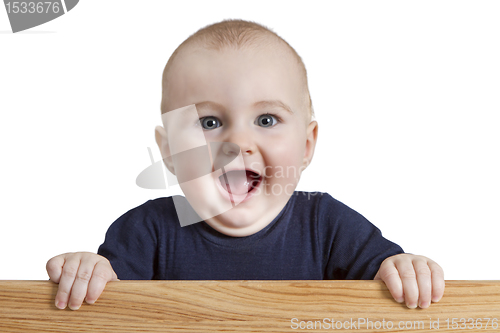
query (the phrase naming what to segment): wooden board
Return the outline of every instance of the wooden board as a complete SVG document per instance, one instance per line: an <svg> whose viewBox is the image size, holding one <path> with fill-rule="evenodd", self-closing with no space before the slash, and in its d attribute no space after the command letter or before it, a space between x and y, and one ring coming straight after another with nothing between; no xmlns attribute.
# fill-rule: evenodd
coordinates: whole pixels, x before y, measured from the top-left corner
<svg viewBox="0 0 500 333"><path fill-rule="evenodd" d="M0 332L212 332L284 332L305 331L324 332L336 330L363 332L405 332L409 331L428 332L500 332L500 281L446 281L445 295L439 303L434 303L427 309L409 309L393 300L383 282L379 281L121 281L108 283L104 292L94 305L85 304L77 311L57 309L54 304L57 285L49 281L0 281Z"/></svg>

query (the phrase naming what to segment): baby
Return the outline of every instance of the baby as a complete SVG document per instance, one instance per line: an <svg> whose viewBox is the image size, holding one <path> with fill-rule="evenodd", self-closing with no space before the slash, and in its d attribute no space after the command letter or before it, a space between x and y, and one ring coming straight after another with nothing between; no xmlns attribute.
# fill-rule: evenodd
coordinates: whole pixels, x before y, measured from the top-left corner
<svg viewBox="0 0 500 333"><path fill-rule="evenodd" d="M151 200L127 212L111 225L97 254L84 252L63 254L48 260L47 271L51 280L60 284L55 299L58 308L78 309L84 300L90 304L95 302L109 281L121 279L210 280L250 280L382 279L397 302L405 302L409 308L425 308L442 297L444 290L444 275L440 266L426 257L403 253L399 246L382 237L381 232L361 215L325 193L295 191L301 172L311 163L318 135L318 123L314 120L305 66L295 50L272 31L256 23L238 20L226 20L201 29L181 44L169 59L163 74L162 111L163 127L156 127L156 140L167 168L178 180L185 197L178 196Z"/></svg>

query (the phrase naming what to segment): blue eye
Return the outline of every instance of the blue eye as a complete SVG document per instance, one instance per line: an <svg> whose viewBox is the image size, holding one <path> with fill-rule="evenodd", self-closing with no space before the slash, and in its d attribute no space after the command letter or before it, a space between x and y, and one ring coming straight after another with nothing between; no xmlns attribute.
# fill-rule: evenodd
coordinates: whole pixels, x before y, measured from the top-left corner
<svg viewBox="0 0 500 333"><path fill-rule="evenodd" d="M273 115L267 114L262 114L264 115L260 115L257 119L257 124L262 127L271 127L275 125L278 121Z"/></svg>
<svg viewBox="0 0 500 333"><path fill-rule="evenodd" d="M207 116L209 117L204 117L200 119L201 124L203 128L204 129L209 130L214 129L218 127L220 127L220 122L217 118L212 116Z"/></svg>

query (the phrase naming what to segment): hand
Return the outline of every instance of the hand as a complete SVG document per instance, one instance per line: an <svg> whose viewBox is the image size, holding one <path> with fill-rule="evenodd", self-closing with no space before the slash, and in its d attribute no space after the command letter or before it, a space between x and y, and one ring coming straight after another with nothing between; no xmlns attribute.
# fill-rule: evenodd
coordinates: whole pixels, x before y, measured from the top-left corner
<svg viewBox="0 0 500 333"><path fill-rule="evenodd" d="M93 304L101 294L105 286L108 281L118 280L117 276L108 260L101 256L94 253L86 252L79 252L75 253L67 253L54 257L48 261L46 268L51 281L60 284L55 299L56 308L63 309L68 305L70 309L75 310L79 309L84 299L89 304Z"/></svg>
<svg viewBox="0 0 500 333"><path fill-rule="evenodd" d="M388 258L382 263L374 279L375 280L383 280L396 301L400 303L405 302L408 308L416 308L417 304L421 308L428 308L431 302L438 302L443 296L445 286L443 270L439 265L430 259L423 256L408 254L400 254Z"/></svg>

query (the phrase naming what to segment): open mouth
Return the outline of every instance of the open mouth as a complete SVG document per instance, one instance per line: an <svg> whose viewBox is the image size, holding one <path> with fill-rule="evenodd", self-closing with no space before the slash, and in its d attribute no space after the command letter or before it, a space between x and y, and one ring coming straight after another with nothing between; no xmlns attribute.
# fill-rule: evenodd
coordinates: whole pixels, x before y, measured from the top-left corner
<svg viewBox="0 0 500 333"><path fill-rule="evenodd" d="M239 195L243 195L249 193L253 191L258 187L261 182L262 178L260 175L253 171L249 170L233 170L222 174L219 178L219 180L223 188L229 193Z"/></svg>

